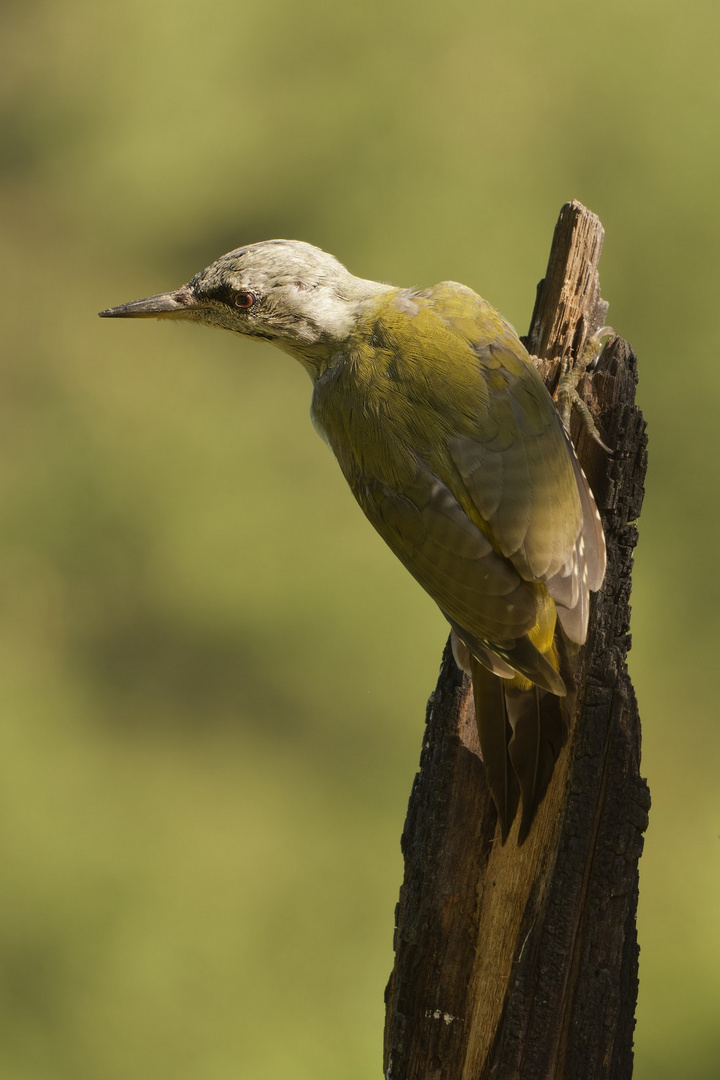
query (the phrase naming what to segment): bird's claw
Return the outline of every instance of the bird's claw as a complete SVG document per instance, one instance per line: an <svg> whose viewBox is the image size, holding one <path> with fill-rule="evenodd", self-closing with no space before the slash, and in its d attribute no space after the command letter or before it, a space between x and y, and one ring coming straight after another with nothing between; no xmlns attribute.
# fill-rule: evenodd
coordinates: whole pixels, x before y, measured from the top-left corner
<svg viewBox="0 0 720 1080"><path fill-rule="evenodd" d="M577 408L583 423L591 438L608 453L612 452L603 440L587 405L578 392L577 386L583 375L594 367L602 351L603 343L602 339L615 333L611 327L605 326L588 338L580 356L573 363L568 357L562 360L556 396L558 412L566 432L570 436L570 423L573 407Z"/></svg>

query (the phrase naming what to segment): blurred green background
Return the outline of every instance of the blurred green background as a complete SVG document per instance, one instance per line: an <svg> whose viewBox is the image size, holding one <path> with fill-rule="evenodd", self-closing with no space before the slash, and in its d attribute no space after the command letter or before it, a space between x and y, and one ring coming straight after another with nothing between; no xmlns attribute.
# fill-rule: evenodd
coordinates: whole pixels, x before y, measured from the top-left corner
<svg viewBox="0 0 720 1080"><path fill-rule="evenodd" d="M651 468L636 565L631 665L644 719L644 760L654 802L641 873L641 983L636 1078L718 1077L720 998L718 737L713 679L718 651L718 511L716 309L719 279L717 4L647 0L590 3L453 0L421 7L409 0L230 2L4 0L1 130L3 276L2 461L0 853L0 1075L8 1080L266 1080L357 1080L381 1075L382 992L391 966L393 911L401 878L399 836L447 626L367 525L307 417L311 386L301 367L279 352L193 327L98 321L98 309L179 285L223 251L276 235L306 239L331 251L360 275L414 286L452 278L471 284L526 330L560 205L575 196L600 215L608 234L600 273L612 323L641 356L640 401L650 424Z"/></svg>

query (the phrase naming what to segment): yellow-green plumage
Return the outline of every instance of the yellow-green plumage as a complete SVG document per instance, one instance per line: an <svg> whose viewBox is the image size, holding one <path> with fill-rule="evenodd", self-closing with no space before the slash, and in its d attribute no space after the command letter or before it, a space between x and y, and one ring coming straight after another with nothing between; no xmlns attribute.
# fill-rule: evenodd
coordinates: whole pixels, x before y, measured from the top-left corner
<svg viewBox="0 0 720 1080"><path fill-rule="evenodd" d="M403 290L355 278L330 256L299 242L274 241L229 253L177 292L126 305L102 314L186 317L269 340L299 358L313 378L312 418L332 449L359 504L382 537L444 613L452 627L456 657L473 678L481 746L504 840L522 797L521 840L543 795L565 735L559 701L566 688L557 668L556 618L570 639L581 644L586 634L589 590L600 588L604 571L604 543L595 505L550 397L513 329L474 291L450 281L425 290Z"/></svg>
<svg viewBox="0 0 720 1080"><path fill-rule="evenodd" d="M447 615L468 634L501 650L512 650L517 638L535 631L546 590L539 582L563 569L579 531L581 507L567 443L553 403L513 331L493 309L468 289L447 283L421 293L390 293L370 308L346 343L344 359L316 380L312 415L335 453L354 494L375 527ZM523 674L549 689L562 689L540 660ZM540 650L549 652L555 627L541 627Z"/></svg>

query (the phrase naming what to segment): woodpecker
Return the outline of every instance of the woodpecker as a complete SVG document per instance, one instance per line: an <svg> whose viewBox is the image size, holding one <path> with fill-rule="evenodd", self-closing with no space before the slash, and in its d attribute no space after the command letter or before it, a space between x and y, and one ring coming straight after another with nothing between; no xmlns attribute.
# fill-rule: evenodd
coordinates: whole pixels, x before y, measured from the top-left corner
<svg viewBox="0 0 720 1080"><path fill-rule="evenodd" d="M332 450L353 493L369 521L450 622L455 661L471 676L481 751L504 843L522 803L517 839L523 842L550 780L566 731L561 704L567 688L559 669L561 648L582 646L587 636L590 593L601 588L605 571L605 542L596 504L555 405L515 331L490 304L465 285L449 281L424 289L400 288L354 276L334 257L303 241L273 240L231 250L176 290L100 311L104 318L148 317L192 321L271 343L300 361L314 382L310 417Z"/></svg>

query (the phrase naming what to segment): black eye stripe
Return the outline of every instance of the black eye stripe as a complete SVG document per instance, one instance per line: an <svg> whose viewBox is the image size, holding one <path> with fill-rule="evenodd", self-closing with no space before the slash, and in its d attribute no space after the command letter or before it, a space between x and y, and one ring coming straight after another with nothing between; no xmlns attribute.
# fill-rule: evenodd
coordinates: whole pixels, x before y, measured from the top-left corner
<svg viewBox="0 0 720 1080"><path fill-rule="evenodd" d="M222 284L203 291L205 298L223 303L234 307L234 300L238 290L232 288L228 285Z"/></svg>
<svg viewBox="0 0 720 1080"><path fill-rule="evenodd" d="M221 284L201 291L204 298L210 300L222 303L230 307L244 309L250 308L257 299L257 295L249 290L233 287L227 284ZM247 297L253 296L253 300L249 304L241 303L237 303L238 298Z"/></svg>

